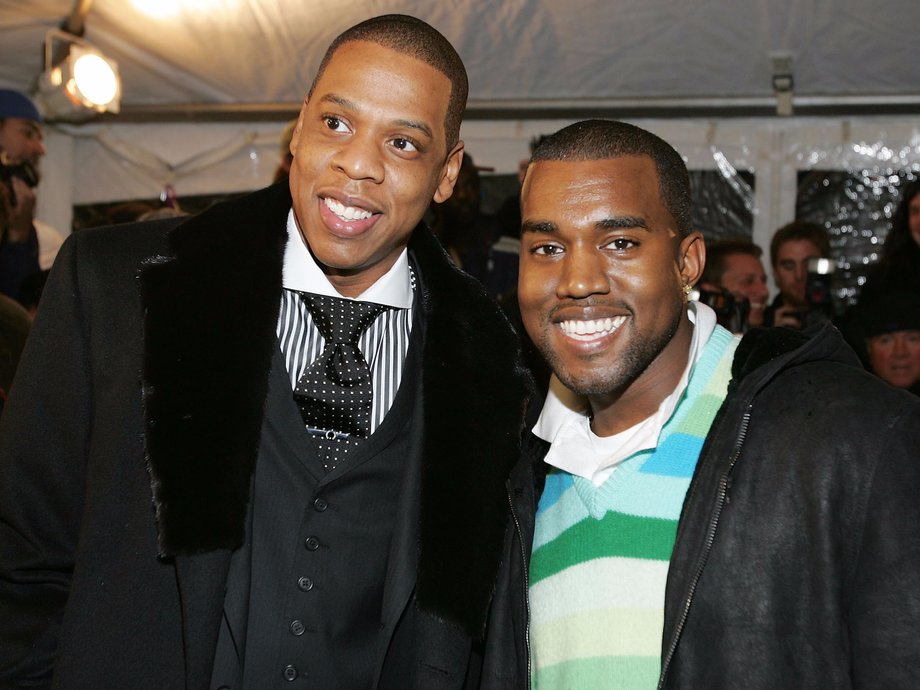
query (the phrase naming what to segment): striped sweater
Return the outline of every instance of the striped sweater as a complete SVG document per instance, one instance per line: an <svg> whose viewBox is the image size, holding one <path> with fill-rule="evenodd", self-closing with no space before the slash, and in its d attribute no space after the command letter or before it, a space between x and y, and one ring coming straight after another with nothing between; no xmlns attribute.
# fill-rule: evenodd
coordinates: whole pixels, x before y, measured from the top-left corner
<svg viewBox="0 0 920 690"><path fill-rule="evenodd" d="M636 453L623 462L602 486L596 487L589 481L552 467L539 505L530 575L531 623L534 689L543 690L639 689L656 687L660 667L665 583L681 507L705 437L726 393L737 339L722 328L716 328L691 372L685 392L660 434L657 448Z"/></svg>

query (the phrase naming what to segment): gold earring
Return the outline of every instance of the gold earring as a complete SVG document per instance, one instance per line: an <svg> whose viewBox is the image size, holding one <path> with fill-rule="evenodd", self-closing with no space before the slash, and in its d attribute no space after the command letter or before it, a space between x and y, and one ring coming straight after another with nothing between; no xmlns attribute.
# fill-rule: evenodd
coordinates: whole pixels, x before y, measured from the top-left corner
<svg viewBox="0 0 920 690"><path fill-rule="evenodd" d="M689 298L690 295L693 289L692 285L688 283L685 283L682 288L685 298Z"/></svg>

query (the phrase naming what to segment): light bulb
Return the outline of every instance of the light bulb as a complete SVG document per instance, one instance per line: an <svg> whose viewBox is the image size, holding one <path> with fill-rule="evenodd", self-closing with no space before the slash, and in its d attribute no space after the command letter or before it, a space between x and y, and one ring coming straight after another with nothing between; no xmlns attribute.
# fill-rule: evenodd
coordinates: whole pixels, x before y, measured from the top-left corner
<svg viewBox="0 0 920 690"><path fill-rule="evenodd" d="M73 75L78 89L82 96L95 106L103 106L108 104L115 98L118 87L117 78L110 64L100 56L92 53L87 53L78 57L73 66Z"/></svg>

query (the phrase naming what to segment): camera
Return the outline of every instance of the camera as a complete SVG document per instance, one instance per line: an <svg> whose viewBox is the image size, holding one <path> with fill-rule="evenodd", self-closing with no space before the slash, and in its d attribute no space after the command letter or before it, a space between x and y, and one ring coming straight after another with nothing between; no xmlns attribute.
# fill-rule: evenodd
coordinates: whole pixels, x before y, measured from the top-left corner
<svg viewBox="0 0 920 690"><path fill-rule="evenodd" d="M791 312L790 315L797 317L803 327L817 322L829 320L834 318L834 305L832 297L833 280L836 267L832 259L826 258L813 258L808 260L805 293L806 301L808 305L807 309Z"/></svg>
<svg viewBox="0 0 920 690"><path fill-rule="evenodd" d="M822 312L829 317L833 316L832 284L836 267L832 260L827 258L811 258L808 263L808 270L806 282L806 298L811 310Z"/></svg>
<svg viewBox="0 0 920 690"><path fill-rule="evenodd" d="M710 289L698 287L690 294L690 298L708 306L716 313L717 323L733 333L744 333L747 328L747 319L751 304L747 298L739 297L724 289Z"/></svg>

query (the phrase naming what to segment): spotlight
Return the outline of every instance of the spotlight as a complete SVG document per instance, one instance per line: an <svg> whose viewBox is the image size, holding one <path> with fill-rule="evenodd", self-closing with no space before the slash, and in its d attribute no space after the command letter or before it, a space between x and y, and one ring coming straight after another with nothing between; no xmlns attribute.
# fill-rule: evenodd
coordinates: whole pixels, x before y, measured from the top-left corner
<svg viewBox="0 0 920 690"><path fill-rule="evenodd" d="M103 55L98 49L79 37L57 29L52 29L46 34L44 71L38 80L38 97L44 107L46 117L50 119L80 121L106 111L116 113L120 111L121 81L116 63Z"/></svg>

